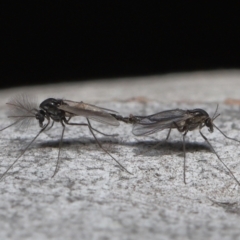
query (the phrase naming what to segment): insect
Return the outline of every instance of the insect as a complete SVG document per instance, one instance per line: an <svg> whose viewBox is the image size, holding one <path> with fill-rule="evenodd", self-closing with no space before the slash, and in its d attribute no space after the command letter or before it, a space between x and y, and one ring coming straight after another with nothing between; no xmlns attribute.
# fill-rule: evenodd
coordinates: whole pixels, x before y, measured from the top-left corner
<svg viewBox="0 0 240 240"><path fill-rule="evenodd" d="M212 119L206 111L202 109L184 110L178 109L163 111L152 115L146 116L138 116L130 115L130 117L124 117L117 115L114 116L118 121L122 121L126 123L132 123L133 125L132 133L136 136L146 136L157 132L165 129L169 129L166 139L166 142L170 135L172 129L176 129L182 134L183 138L183 147L184 157L183 174L184 182L186 185L186 175L185 171L186 165L186 156L185 137L189 131L194 131L192 130L198 129L201 136L207 143L211 149L218 159L228 171L235 181L240 185L240 183L231 171L216 152L207 138L201 131L202 128L206 126L211 134L215 128L228 139L240 142L239 140L229 137L220 130L213 122L220 114L217 114L217 108ZM158 144L153 147L155 147L160 144Z"/></svg>
<svg viewBox="0 0 240 240"><path fill-rule="evenodd" d="M45 100L40 104L38 109L36 104L30 101L29 97L22 95L13 99L6 104L13 108L13 113L9 118L15 119L15 122L0 130L0 132L14 125L20 124L20 127L30 124L31 120L37 120L41 129L37 134L30 142L17 158L7 169L0 178L0 181L16 163L24 154L31 145L37 138L41 133L48 130L53 127L55 122L59 122L62 126L62 131L61 138L59 144L59 148L57 162L54 173L52 177L57 173L60 161L60 152L62 144L65 129L65 125L86 126L88 127L95 140L100 148L106 153L119 165L121 169L126 171L126 172L130 173L123 165L106 150L102 146L95 135L94 131L107 136L114 136L103 133L92 127L90 120L96 121L102 123L113 126L118 126L119 122L110 114L115 114L116 112L109 109L99 107L81 102L76 102L69 100L57 99L53 98L49 98ZM76 123L70 121L72 118L78 116L86 117L87 123Z"/></svg>

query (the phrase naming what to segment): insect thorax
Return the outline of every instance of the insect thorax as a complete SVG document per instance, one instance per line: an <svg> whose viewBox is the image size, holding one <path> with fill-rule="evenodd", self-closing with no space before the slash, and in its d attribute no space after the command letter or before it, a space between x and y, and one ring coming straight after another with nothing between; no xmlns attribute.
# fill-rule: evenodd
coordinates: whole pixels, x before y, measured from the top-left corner
<svg viewBox="0 0 240 240"><path fill-rule="evenodd" d="M188 110L188 112L190 115L190 116L186 121L186 128L190 131L191 131L197 128L201 128L205 125L212 130L212 123L210 118L207 112L201 109L195 109L193 110Z"/></svg>
<svg viewBox="0 0 240 240"><path fill-rule="evenodd" d="M62 110L58 109L59 106L63 104L63 101L60 99L48 98L40 104L40 108L45 111L46 115L48 115L51 119L55 121L59 121L65 118L65 112Z"/></svg>

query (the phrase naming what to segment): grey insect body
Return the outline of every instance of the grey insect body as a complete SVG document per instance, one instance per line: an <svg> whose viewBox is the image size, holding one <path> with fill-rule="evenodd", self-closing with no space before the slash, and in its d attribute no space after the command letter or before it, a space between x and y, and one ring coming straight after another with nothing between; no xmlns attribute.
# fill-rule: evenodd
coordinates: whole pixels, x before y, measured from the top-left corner
<svg viewBox="0 0 240 240"><path fill-rule="evenodd" d="M205 110L201 109L186 110L178 109L174 109L160 112L152 115L146 116L139 116L131 115L127 117L116 116L115 118L119 121L124 121L122 122L133 124L132 133L136 136L145 136L167 129L169 129L166 140L168 140L172 129L176 129L182 133L183 139L184 164L183 169L184 167L183 173L184 183L186 183L186 175L185 171L186 165L186 156L185 137L188 132L193 130L198 129L200 134L210 147L213 152L214 152L218 159L228 171L239 186L240 183L231 171L216 152L207 138L202 132L201 130L203 127L207 127L209 132L213 132L215 128L222 134L227 138L234 141L240 142L239 140L229 137L220 130L213 122L220 114L216 115L217 109L212 119L209 115ZM155 147L160 144L157 144Z"/></svg>
<svg viewBox="0 0 240 240"><path fill-rule="evenodd" d="M181 132L185 133L185 134L189 131L195 130L196 128L200 128L207 126L210 132L213 132L213 125L212 121L207 112L201 109L187 110L176 109L172 110L165 111L155 114L148 116L143 117L137 116L131 116L136 119L132 131L134 135L138 136L149 135L161 130L168 129L173 129L177 128Z"/></svg>

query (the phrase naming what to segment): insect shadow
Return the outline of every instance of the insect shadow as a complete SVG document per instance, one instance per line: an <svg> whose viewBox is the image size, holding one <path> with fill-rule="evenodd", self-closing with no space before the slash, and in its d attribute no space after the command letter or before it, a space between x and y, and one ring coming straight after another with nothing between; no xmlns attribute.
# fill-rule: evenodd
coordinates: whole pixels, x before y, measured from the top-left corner
<svg viewBox="0 0 240 240"><path fill-rule="evenodd" d="M96 129L92 127L90 120L116 127L119 126L119 122L110 114L116 114L116 112L109 109L99 107L85 103L68 100L49 98L45 100L37 108L37 104L30 100L28 96L22 95L18 96L7 103L12 109L13 114L7 117L15 120L13 123L2 129L0 131L2 131L14 125L19 127L20 129L29 126L35 118L37 120L41 129L37 134L30 142L17 158L7 169L0 178L1 181L9 171L17 162L24 154L38 137L41 133L50 130L53 126L56 121L62 125L62 130L61 137L59 143L59 148L58 153L57 162L54 173L52 177L54 177L58 170L60 162L60 153L63 141L64 134L66 125L75 126L86 126L90 131L96 142L100 148L116 162L121 169L131 174L121 163L106 150L98 140L94 132L96 132L108 137L111 136L117 136L103 133ZM88 123L76 123L71 121L72 118L77 116L84 117Z"/></svg>
<svg viewBox="0 0 240 240"><path fill-rule="evenodd" d="M178 109L163 111L152 115L146 116L139 116L131 115L128 117L123 117L119 115L113 115L119 121L124 121L122 122L133 124L132 133L136 136L147 136L163 130L168 129L168 133L165 141L167 141L173 128L176 129L182 134L183 140L183 151L184 155L183 174L184 183L186 184L186 147L185 138L188 132L193 130L198 129L201 136L206 142L212 151L217 157L218 159L227 170L232 177L239 186L240 183L234 175L233 173L223 161L213 147L207 138L202 132L202 128L207 127L209 132L212 133L215 128L226 138L240 143L240 141L234 138L229 137L218 128L213 122L221 114L217 114L218 105L212 119L209 115L205 110L201 109L186 110ZM153 146L148 150L145 153L162 144L161 142Z"/></svg>
<svg viewBox="0 0 240 240"><path fill-rule="evenodd" d="M147 141L138 141L138 143L134 146L138 148L133 150L136 156L143 155L154 156L158 156L160 151L162 155L172 155L173 151L175 153L179 153L179 151L183 148L182 144L183 145L182 141L171 141L171 142L164 140L159 141L155 140L151 140ZM188 150L188 152L201 151L201 150L208 151L210 150L209 146L203 143L191 142L186 142L186 147ZM157 151L150 151L154 149Z"/></svg>

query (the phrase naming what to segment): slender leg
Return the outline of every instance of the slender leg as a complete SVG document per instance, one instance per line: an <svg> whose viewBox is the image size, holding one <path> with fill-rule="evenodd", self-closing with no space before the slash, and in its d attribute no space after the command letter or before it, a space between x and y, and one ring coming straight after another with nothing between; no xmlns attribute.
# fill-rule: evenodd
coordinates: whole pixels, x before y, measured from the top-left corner
<svg viewBox="0 0 240 240"><path fill-rule="evenodd" d="M229 137L224 133L214 124L213 124L216 129L225 137L228 139L235 141L240 143L240 141L234 138Z"/></svg>
<svg viewBox="0 0 240 240"><path fill-rule="evenodd" d="M60 141L59 144L59 148L57 162L54 173L52 177L53 178L56 174L57 173L60 162L60 153L62 145L63 138L65 129L65 126L61 120L61 125L62 123L63 128Z"/></svg>
<svg viewBox="0 0 240 240"><path fill-rule="evenodd" d="M200 133L203 138L207 143L210 147L213 152L217 157L219 161L220 161L230 174L237 183L240 187L240 183L237 179L232 172L222 160L215 150L212 146L209 141L203 134L200 129L199 131Z"/></svg>
<svg viewBox="0 0 240 240"><path fill-rule="evenodd" d="M91 126L92 130L95 130L93 131L97 132L105 136L110 137L115 137L119 135L117 134L106 134L92 127Z"/></svg>
<svg viewBox="0 0 240 240"><path fill-rule="evenodd" d="M50 130L53 126L54 125L54 121L52 121L52 123L50 127L45 130L45 132Z"/></svg>
<svg viewBox="0 0 240 240"><path fill-rule="evenodd" d="M178 130L180 132L184 132L183 135L183 149L184 157L183 172L183 176L184 182L186 185L186 150L185 137L188 131L189 130L184 127L182 129L178 126L176 122L173 122L173 123Z"/></svg>
<svg viewBox="0 0 240 240"><path fill-rule="evenodd" d="M69 123L69 122L71 118L67 119L69 120L65 119L64 122L68 125L73 125L78 126L76 125L84 126L88 126L88 124L82 123ZM101 132L98 130L92 127L93 130L105 136L111 137L118 136L118 134L106 134L102 132Z"/></svg>
<svg viewBox="0 0 240 240"><path fill-rule="evenodd" d="M183 146L184 158L183 173L184 182L186 185L186 151L185 142L185 138L186 134L183 134Z"/></svg>
<svg viewBox="0 0 240 240"><path fill-rule="evenodd" d="M19 120L15 121L15 122L11 124L6 127L5 126L2 130L1 128L0 131L2 131L18 123L19 122L21 121Z"/></svg>
<svg viewBox="0 0 240 240"><path fill-rule="evenodd" d="M48 122L46 124L38 133L27 146L21 153L17 158L7 169L2 175L0 178L0 182L8 172L16 163L24 154L28 149L31 145L37 138L48 126L50 122L50 120L51 119L47 118Z"/></svg>
<svg viewBox="0 0 240 240"><path fill-rule="evenodd" d="M170 135L172 128L169 129L166 139L164 140L167 141Z"/></svg>
<svg viewBox="0 0 240 240"><path fill-rule="evenodd" d="M88 126L88 124L82 123L69 123L65 121L63 122L68 125L79 126Z"/></svg>
<svg viewBox="0 0 240 240"><path fill-rule="evenodd" d="M86 118L88 122L88 124L82 123L69 123L69 120L71 119L66 120L68 119L63 119L64 122L68 125L83 126L88 126L89 129L93 136L100 148L112 158L121 168L130 174L133 174L131 173L121 164L106 150L105 150L97 139L93 131L93 130L98 132L104 135L106 135L102 133L93 128L92 127L89 120L87 119L89 118Z"/></svg>
<svg viewBox="0 0 240 240"><path fill-rule="evenodd" d="M88 125L89 129L97 143L100 148L114 160L121 168L130 174L133 174L127 170L124 166L111 155L108 151L104 149L96 137L94 133L90 122L88 118L86 118L88 122Z"/></svg>

